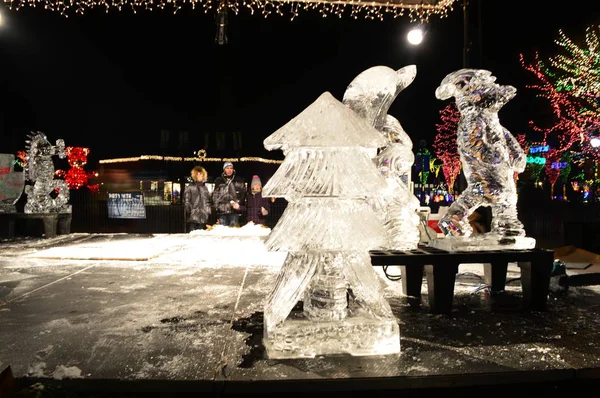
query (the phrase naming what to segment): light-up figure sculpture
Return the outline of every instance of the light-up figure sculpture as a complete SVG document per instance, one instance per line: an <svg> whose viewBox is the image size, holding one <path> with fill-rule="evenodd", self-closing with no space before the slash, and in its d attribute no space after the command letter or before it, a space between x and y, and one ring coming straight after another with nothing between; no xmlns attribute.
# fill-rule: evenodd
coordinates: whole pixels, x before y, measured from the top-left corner
<svg viewBox="0 0 600 398"><path fill-rule="evenodd" d="M384 248L395 250L404 250L417 248L420 239L419 226L420 219L418 215L419 201L409 188L411 169L415 159L412 149L412 142L397 119L387 113L391 105L399 93L414 81L416 74L416 65L410 65L395 71L387 66L375 66L364 71L351 82L343 96L343 103L367 120L374 128L382 133L385 138L385 145L374 158L375 163L386 179L388 187L382 195L374 199L377 211L382 218L388 238Z"/></svg>
<svg viewBox="0 0 600 398"><path fill-rule="evenodd" d="M69 189L76 190L86 186L92 193L98 193L100 187L99 184L89 184L89 180L98 176L97 171L87 171L83 168L87 163L89 151L89 148L79 147L74 147L68 146L65 150L68 162L71 167L68 171L62 170L56 170L55 175L64 178Z"/></svg>
<svg viewBox="0 0 600 398"><path fill-rule="evenodd" d="M446 76L436 90L436 97L442 101L454 96L460 115L457 130L457 146L467 183L467 187L449 208L447 213L438 223L446 238L434 240L432 246L445 249L478 250L494 249L504 247L524 249L535 247L535 240L527 237L523 225L518 219L515 174L524 171L526 163L526 155L516 139L499 123L498 110L517 94L513 86L502 86L495 83L495 77L487 70L461 69ZM491 206L492 217L491 229L489 233L471 236L472 230L467 217L480 206Z"/></svg>
<svg viewBox="0 0 600 398"><path fill-rule="evenodd" d="M25 185L25 192L27 196L27 200L24 210L25 213L71 213L71 205L68 204L69 196L69 188L64 180L55 179L55 171L52 157L57 155L61 158L65 158L65 145L63 139L57 139L55 147L50 143L44 133L40 132L36 132L31 134L26 142L27 146L26 164L24 168L25 181L31 185Z"/></svg>
<svg viewBox="0 0 600 398"><path fill-rule="evenodd" d="M286 158L262 190L265 197L284 197L289 205L265 242L268 250L288 253L273 290L270 294L264 312L264 341L268 358L293 358L332 354L375 355L399 353L400 344L398 324L383 294L379 278L371 266L369 250L385 243L386 233L367 198L381 194L387 184L372 160L372 151L386 144L383 136L363 118L326 92L301 113L266 139L263 144L267 150L282 149ZM299 300L303 300L303 311L292 311Z"/></svg>

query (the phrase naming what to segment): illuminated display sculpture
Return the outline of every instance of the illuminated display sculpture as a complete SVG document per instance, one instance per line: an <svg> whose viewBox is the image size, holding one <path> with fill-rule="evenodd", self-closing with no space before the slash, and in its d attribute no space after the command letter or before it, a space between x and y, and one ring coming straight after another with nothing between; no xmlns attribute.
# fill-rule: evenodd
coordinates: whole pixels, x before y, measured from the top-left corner
<svg viewBox="0 0 600 398"><path fill-rule="evenodd" d="M50 143L44 133L40 132L36 132L29 135L26 149L27 153L24 174L26 182L25 191L27 198L24 211L26 213L71 213L71 205L68 204L69 198L69 189L66 182L60 179L55 179L53 156L57 155L61 158L66 157L64 142L62 139L57 139L55 147Z"/></svg>
<svg viewBox="0 0 600 398"><path fill-rule="evenodd" d="M431 245L438 248L449 250L485 250L501 248L529 249L535 247L535 239L525 237L526 233L522 224L518 219L515 174L524 171L526 164L526 154L512 134L499 123L498 111L517 93L513 86L502 86L495 83L495 78L489 71L477 69L462 69L447 75L436 90L436 98L444 100L454 97L460 114L457 130L457 144L462 166L467 182L467 186L460 196L449 208L446 214L438 224L446 238L432 240ZM471 236L473 231L467 218L480 206L491 206L492 212L491 230L487 233Z"/></svg>
<svg viewBox="0 0 600 398"><path fill-rule="evenodd" d="M326 92L296 117L264 140L266 150L282 149L286 158L262 190L265 197L284 197L289 203L265 243L268 250L288 253L273 290L270 294L264 310L264 340L268 358L292 358L331 354L376 355L400 353L399 326L384 296L380 281L371 264L369 250L386 243L386 233L368 199L380 195L386 188L386 182L372 160L372 152L386 143L384 137L363 118ZM297 302L303 299L303 312L293 310Z"/></svg>
<svg viewBox="0 0 600 398"><path fill-rule="evenodd" d="M88 171L84 170L84 167L87 163L89 148L77 147L68 146L65 151L68 162L71 167L68 171L60 170L55 171L56 176L64 178L69 188L69 189L76 190L85 186L92 192L97 193L99 190L99 184L89 184L89 179L99 176L98 173L94 171Z"/></svg>

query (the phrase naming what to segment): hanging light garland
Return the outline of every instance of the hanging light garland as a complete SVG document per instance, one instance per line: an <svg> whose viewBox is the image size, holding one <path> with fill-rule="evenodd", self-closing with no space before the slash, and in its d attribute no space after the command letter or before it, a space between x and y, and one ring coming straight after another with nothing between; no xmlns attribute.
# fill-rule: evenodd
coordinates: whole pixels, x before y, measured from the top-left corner
<svg viewBox="0 0 600 398"><path fill-rule="evenodd" d="M225 7L237 15L240 9L245 9L252 14L258 14L266 17L272 14L277 14L281 16L289 16L292 21L302 11L318 11L323 17L348 15L352 18L378 19L383 20L384 16L390 16L394 18L408 16L411 22L428 22L431 16L446 17L457 0L377 0L371 1L349 0L279 0L275 1L265 0L115 0L4 0L10 9L18 10L27 7L39 7L68 16L72 13L82 14L90 9L101 9L107 11L129 11L133 12L171 9L175 13L185 7L193 9L200 8L206 13L212 10L218 12L220 8Z"/></svg>

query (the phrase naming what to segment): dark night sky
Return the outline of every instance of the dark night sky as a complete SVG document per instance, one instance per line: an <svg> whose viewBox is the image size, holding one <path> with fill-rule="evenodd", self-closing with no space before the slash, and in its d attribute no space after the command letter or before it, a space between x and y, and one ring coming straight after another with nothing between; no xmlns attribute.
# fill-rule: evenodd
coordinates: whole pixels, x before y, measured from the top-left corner
<svg viewBox="0 0 600 398"><path fill-rule="evenodd" d="M5 25L0 32L2 109L3 119L1 152L13 152L24 147L25 133L30 130L43 130L52 141L63 137L67 145L91 147L93 159L150 153L158 146L161 128L191 132L239 130L244 134L245 155L276 156L263 150L262 140L300 112L326 90L341 100L346 87L355 76L371 66L384 65L397 69L410 64L417 64L417 76L413 84L399 94L389 113L398 118L416 146L422 138L432 143L439 111L447 104L434 98L434 91L445 75L463 66L463 14L459 2L447 19L432 18L423 44L415 48L404 40L410 22L407 17L382 21L331 17L325 19L314 12L304 12L292 22L288 16L252 16L245 10L229 17L228 44L221 47L214 42L216 30L213 14L183 9L176 16L170 11L140 12L134 15L129 11L105 13L99 10L69 17L41 9L4 10ZM560 8L540 0L472 0L469 8L470 66L492 70L500 84L511 84L518 89L517 97L500 112L501 122L514 134L528 132L527 121L541 117L547 110L524 85L534 82L519 64L519 53L532 60L536 50L545 58L559 50L554 43L560 27L575 41L582 42L586 26L600 23L600 5L595 1L573 1L562 3ZM130 145L118 145L125 137L134 143Z"/></svg>

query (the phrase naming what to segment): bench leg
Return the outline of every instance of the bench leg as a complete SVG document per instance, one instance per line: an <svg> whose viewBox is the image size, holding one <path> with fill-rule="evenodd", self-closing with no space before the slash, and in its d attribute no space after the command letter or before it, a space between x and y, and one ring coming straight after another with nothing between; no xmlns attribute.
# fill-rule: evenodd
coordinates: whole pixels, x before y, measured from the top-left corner
<svg viewBox="0 0 600 398"><path fill-rule="evenodd" d="M490 263L484 263L484 282L490 286L492 292L499 292L505 290L508 262L494 262Z"/></svg>
<svg viewBox="0 0 600 398"><path fill-rule="evenodd" d="M455 280L458 272L459 264L446 263L440 264L425 265L425 270L427 278L429 303L431 312L439 314L450 314L452 310Z"/></svg>
<svg viewBox="0 0 600 398"><path fill-rule="evenodd" d="M409 266L400 266L401 273L402 279L402 287L404 295L421 299L421 290L423 277L423 273L424 265L411 265Z"/></svg>
<svg viewBox="0 0 600 398"><path fill-rule="evenodd" d="M70 230L72 218L72 214L68 213L64 213L66 214L60 214L58 218L57 229L57 234L60 235L70 234Z"/></svg>
<svg viewBox="0 0 600 398"><path fill-rule="evenodd" d="M58 223L57 217L53 217L49 218L43 218L45 238L52 238L56 237L57 231L57 221Z"/></svg>
<svg viewBox="0 0 600 398"><path fill-rule="evenodd" d="M2 227L0 227L0 237L4 237L10 239L14 238L15 232L15 218L10 214L6 214L8 215L3 216L1 222ZM4 220L6 220L6 223L4 223Z"/></svg>
<svg viewBox="0 0 600 398"><path fill-rule="evenodd" d="M542 311L546 309L547 299L551 274L553 265L552 261L538 262L519 262L518 265L521 271L521 276L522 292L525 305L531 309Z"/></svg>

